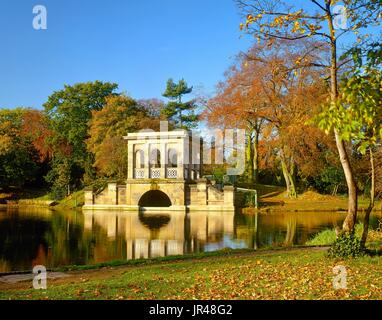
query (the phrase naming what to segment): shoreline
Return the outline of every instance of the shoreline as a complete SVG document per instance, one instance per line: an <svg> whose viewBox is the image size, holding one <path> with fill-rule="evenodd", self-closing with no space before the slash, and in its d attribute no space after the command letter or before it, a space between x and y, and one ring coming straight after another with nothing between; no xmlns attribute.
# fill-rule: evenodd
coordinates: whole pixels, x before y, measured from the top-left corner
<svg viewBox="0 0 382 320"><path fill-rule="evenodd" d="M319 212L323 213L325 212L332 213L336 212L341 213L346 213L348 210L344 208L339 208L311 209L297 209L292 206L285 205L277 208L269 207L261 207L257 209L253 207L237 207L236 210L240 210L242 214L246 215L250 215L258 213L262 214L271 213L301 213L308 212L310 213L315 212ZM64 206L59 204L55 205L49 205L39 204L34 204L0 204L0 209L8 209L31 208L38 208L56 210L71 210L82 211L82 207L74 207ZM382 212L382 208L374 207L371 212ZM363 213L368 209L366 208L360 207L357 212ZM121 212L131 212L128 210L121 210ZM114 210L109 210L105 209L105 211L112 211Z"/></svg>

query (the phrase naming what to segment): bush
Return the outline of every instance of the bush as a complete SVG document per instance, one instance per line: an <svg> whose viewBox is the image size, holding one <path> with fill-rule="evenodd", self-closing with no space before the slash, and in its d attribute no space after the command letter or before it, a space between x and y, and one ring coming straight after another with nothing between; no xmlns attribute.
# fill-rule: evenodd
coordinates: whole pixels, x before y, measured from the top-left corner
<svg viewBox="0 0 382 320"><path fill-rule="evenodd" d="M50 191L49 196L51 199L56 200L61 200L65 198L67 194L67 188L55 185L53 185Z"/></svg>
<svg viewBox="0 0 382 320"><path fill-rule="evenodd" d="M358 238L353 234L345 234L338 237L328 251L328 256L332 258L342 258L357 257L362 256L364 252L361 246L361 242L359 238Z"/></svg>
<svg viewBox="0 0 382 320"><path fill-rule="evenodd" d="M244 198L245 206L251 207L255 207L259 204L256 203L257 197L255 192L246 192Z"/></svg>

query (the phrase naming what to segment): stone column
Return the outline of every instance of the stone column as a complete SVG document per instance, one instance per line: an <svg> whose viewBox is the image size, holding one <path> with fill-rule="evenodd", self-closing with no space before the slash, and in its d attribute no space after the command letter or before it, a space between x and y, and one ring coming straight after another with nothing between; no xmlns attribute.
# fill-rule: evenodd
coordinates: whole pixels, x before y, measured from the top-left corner
<svg viewBox="0 0 382 320"><path fill-rule="evenodd" d="M131 185L132 184L128 183L126 185L126 205L130 205L132 204L131 199Z"/></svg>
<svg viewBox="0 0 382 320"><path fill-rule="evenodd" d="M109 183L108 186L108 193L109 203L112 205L116 205L117 203L117 183Z"/></svg>
<svg viewBox="0 0 382 320"><path fill-rule="evenodd" d="M177 179L184 179L185 159L186 161L185 156L186 151L185 148L185 139L182 139L180 143L177 146L177 155L178 153L177 160Z"/></svg>
<svg viewBox="0 0 382 320"><path fill-rule="evenodd" d="M197 182L197 188L199 203L197 203L201 205L205 205L209 204L207 202L208 199L207 194L207 180L205 179L199 179Z"/></svg>
<svg viewBox="0 0 382 320"><path fill-rule="evenodd" d="M135 150L134 146L136 145L129 141L128 144L128 177L126 178L131 179L135 178L134 177L134 153Z"/></svg>
<svg viewBox="0 0 382 320"><path fill-rule="evenodd" d="M93 190L91 189L86 189L85 192L84 196L85 200L84 198L85 205L93 205L94 203L94 199Z"/></svg>
<svg viewBox="0 0 382 320"><path fill-rule="evenodd" d="M230 206L234 206L235 198L235 188L232 186L224 186L224 205Z"/></svg>
<svg viewBox="0 0 382 320"><path fill-rule="evenodd" d="M168 162L168 156L167 152L168 152L167 148L167 144L165 142L161 141L160 147L161 159L160 176L161 180L162 179L166 178L166 165Z"/></svg>
<svg viewBox="0 0 382 320"><path fill-rule="evenodd" d="M144 145L144 178L146 179L150 178L150 158L149 156L150 146L149 142L146 142Z"/></svg>

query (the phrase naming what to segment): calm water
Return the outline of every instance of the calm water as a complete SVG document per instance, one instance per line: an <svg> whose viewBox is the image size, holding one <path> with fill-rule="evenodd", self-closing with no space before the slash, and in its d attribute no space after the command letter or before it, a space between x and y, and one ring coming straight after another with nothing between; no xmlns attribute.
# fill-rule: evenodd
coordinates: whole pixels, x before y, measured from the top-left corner
<svg viewBox="0 0 382 320"><path fill-rule="evenodd" d="M77 264L88 264L115 260L144 258L218 250L224 248L259 248L273 246L289 246L304 243L321 230L341 225L345 214L337 213L277 213L264 215L248 216L240 214L214 213L191 213L186 215L179 213L144 214L103 211L86 213L78 212L54 212L47 209L16 210L0 211L0 272L19 270L31 270L33 265L40 264L50 267ZM371 217L371 225L376 226L378 221L376 217Z"/></svg>

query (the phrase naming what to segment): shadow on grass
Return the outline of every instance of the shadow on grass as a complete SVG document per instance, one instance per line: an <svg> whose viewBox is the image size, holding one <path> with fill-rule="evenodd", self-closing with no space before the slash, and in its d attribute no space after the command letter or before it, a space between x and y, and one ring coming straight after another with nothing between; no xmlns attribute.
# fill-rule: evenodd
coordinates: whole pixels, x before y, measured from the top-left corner
<svg viewBox="0 0 382 320"><path fill-rule="evenodd" d="M374 249L366 249L365 252L366 255L372 257L378 257L382 256L382 248L378 248Z"/></svg>

